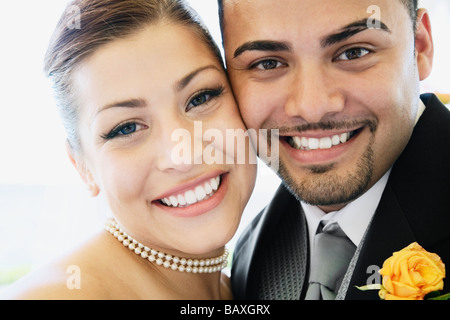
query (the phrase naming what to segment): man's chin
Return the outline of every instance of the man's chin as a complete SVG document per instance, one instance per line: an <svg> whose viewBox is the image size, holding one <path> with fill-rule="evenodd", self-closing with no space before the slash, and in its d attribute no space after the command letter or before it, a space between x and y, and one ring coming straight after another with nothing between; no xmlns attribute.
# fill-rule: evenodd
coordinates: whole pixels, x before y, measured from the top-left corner
<svg viewBox="0 0 450 320"><path fill-rule="evenodd" d="M299 200L311 205L322 207L342 207L346 204L356 199L366 191L372 178L373 169L372 152L370 147L351 172L347 172L339 173L333 165L321 166L309 166L302 175L297 171L288 169L281 160L278 174L290 192Z"/></svg>

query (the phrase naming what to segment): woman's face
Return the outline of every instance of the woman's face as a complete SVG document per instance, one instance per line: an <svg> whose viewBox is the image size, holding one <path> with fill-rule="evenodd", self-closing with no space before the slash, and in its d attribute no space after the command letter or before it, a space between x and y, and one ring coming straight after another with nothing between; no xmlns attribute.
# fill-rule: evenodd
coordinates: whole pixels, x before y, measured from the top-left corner
<svg viewBox="0 0 450 320"><path fill-rule="evenodd" d="M160 24L150 26L127 38L114 41L96 51L73 76L80 107L80 122L81 154L75 157L77 169L95 193L102 192L108 202L114 216L126 231L137 240L155 249L173 253L179 252L192 255L212 253L229 241L237 229L244 208L252 192L256 175L255 161L246 157L244 161L236 161L243 149L253 157L247 142L243 148L231 133L244 133L245 129L225 74L220 64L203 42L188 28L172 24Z"/></svg>

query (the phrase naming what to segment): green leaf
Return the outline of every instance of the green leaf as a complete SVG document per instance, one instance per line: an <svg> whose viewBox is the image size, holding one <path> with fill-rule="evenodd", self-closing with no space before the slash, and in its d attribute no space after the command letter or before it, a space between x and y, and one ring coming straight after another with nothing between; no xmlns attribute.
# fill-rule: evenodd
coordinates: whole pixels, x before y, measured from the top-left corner
<svg viewBox="0 0 450 320"><path fill-rule="evenodd" d="M435 297L433 297L426 300L450 300L450 293L442 295Z"/></svg>
<svg viewBox="0 0 450 320"><path fill-rule="evenodd" d="M440 291L434 291L429 293L423 298L426 300L430 300L428 299L434 298L440 296Z"/></svg>
<svg viewBox="0 0 450 320"><path fill-rule="evenodd" d="M369 284L371 285L361 286L354 286L358 289L362 291L373 290L379 290L383 289L383 286L380 284Z"/></svg>

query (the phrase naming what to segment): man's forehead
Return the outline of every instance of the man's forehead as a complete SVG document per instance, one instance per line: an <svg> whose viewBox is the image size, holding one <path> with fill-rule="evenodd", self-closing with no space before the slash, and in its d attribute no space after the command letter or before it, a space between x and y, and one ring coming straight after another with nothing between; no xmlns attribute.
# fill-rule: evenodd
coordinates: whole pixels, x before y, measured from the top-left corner
<svg viewBox="0 0 450 320"><path fill-rule="evenodd" d="M234 9L241 7L242 8L247 6L256 7L263 5L264 3L271 4L275 4L278 6L286 6L286 4L290 2L292 4L300 5L303 3L308 2L308 0L271 0L219 0L223 7ZM369 7L395 2L392 0L333 0L330 2L335 2L335 7L340 7L343 3L352 4L356 7L360 7L361 3L365 3L366 7L371 6ZM322 2L327 6L330 6L329 0L327 4L326 1L320 0L319 3ZM404 0L395 0L399 3L404 4Z"/></svg>
<svg viewBox="0 0 450 320"><path fill-rule="evenodd" d="M355 35L360 34L366 30L377 29L377 37L381 34L386 41L389 34L394 38L401 34L406 35L409 29L410 20L407 15L407 11L402 9L403 3L398 0L280 0L224 0L227 5L223 34L225 47L228 57L236 57L247 51L278 51L282 45L284 51L290 51L285 48L316 45L325 48L341 43ZM372 2L382 4L380 14L375 14L369 10ZM321 4L342 3L336 10ZM399 19L399 14L398 10L403 10L404 18ZM274 43L277 43L276 50L270 49L274 47ZM376 34L371 31L372 36Z"/></svg>
<svg viewBox="0 0 450 320"><path fill-rule="evenodd" d="M396 0L297 0L222 0L224 7L224 13L225 25L235 22L235 27L243 28L250 27L260 28L263 27L274 27L272 22L276 22L278 27L288 23L294 23L297 25L305 24L317 26L320 19L322 23L327 22L328 27L335 28L365 18L373 20L378 20L392 23L396 20L401 20L399 14L398 10L402 10L405 18L407 18L407 13L401 0ZM318 22L316 23L311 23L311 18Z"/></svg>

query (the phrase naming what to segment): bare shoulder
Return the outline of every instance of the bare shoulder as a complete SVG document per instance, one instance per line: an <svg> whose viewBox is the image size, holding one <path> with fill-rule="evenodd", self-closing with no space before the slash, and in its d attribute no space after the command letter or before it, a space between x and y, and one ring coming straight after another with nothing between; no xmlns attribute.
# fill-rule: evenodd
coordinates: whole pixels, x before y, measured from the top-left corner
<svg viewBox="0 0 450 320"><path fill-rule="evenodd" d="M108 299L108 283L104 281L105 279L104 273L107 273L102 262L102 250L97 246L88 245L92 241L89 241L67 255L32 272L15 283L3 292L0 298L7 300L69 300ZM99 239L97 235L94 239L98 241L102 237L101 234Z"/></svg>
<svg viewBox="0 0 450 320"><path fill-rule="evenodd" d="M77 271L68 266L65 270L59 266L54 265L44 267L31 273L10 286L0 297L5 300L77 300L100 299L101 293L99 285L94 285L95 278L88 282L89 275L83 274L83 278L81 278L81 273L77 274Z"/></svg>

